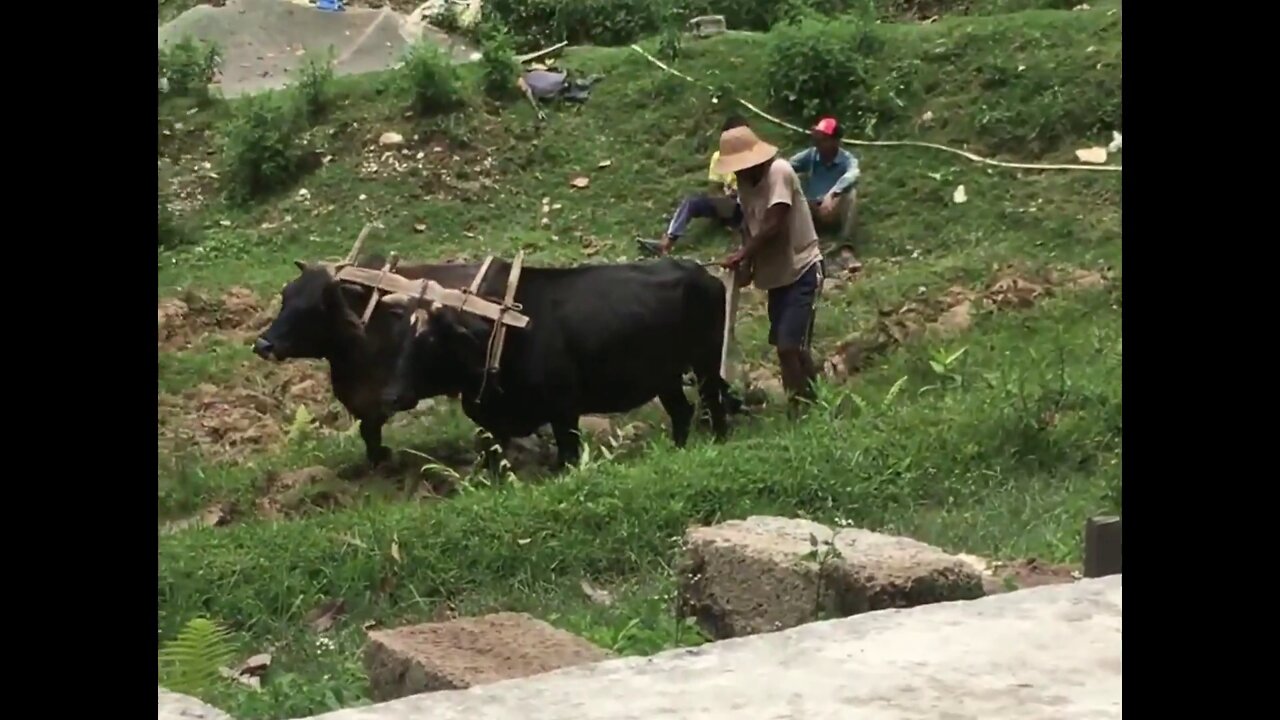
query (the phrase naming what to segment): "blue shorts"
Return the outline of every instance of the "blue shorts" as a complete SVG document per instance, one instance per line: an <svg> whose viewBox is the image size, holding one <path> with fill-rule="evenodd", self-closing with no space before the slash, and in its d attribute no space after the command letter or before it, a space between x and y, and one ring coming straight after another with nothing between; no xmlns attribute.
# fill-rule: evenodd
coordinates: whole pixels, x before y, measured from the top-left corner
<svg viewBox="0 0 1280 720"><path fill-rule="evenodd" d="M769 344L784 349L808 349L811 344L817 298L820 292L822 260L817 260L791 284L768 290L768 313L770 324L768 339Z"/></svg>

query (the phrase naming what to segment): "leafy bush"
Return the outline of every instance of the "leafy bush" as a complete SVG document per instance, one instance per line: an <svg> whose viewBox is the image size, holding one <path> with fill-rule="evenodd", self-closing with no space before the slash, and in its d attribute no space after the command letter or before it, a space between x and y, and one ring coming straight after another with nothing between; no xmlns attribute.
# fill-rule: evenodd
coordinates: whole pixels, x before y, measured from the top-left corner
<svg viewBox="0 0 1280 720"><path fill-rule="evenodd" d="M767 97L774 108L798 122L809 122L825 112L839 115L851 136L870 138L896 136L918 132L926 112L930 136L939 141L965 144L980 153L1007 153L1026 158L1040 157L1080 138L1110 138L1110 131L1121 129L1121 66L1120 17L1100 12L1001 14L930 26L924 31L899 24L877 24L867 15L848 15L837 21L804 20L779 26L768 37Z"/></svg>
<svg viewBox="0 0 1280 720"><path fill-rule="evenodd" d="M520 67L515 54L512 38L502 27L488 29L482 38L481 49L483 53L482 64L482 81L485 94L496 100L506 99L512 95L517 87L516 82L520 72Z"/></svg>
<svg viewBox="0 0 1280 720"><path fill-rule="evenodd" d="M327 112L332 102L332 87L334 75L333 62L333 51L331 47L324 58L310 57L302 70L298 81L295 87L304 117L310 123L315 123Z"/></svg>
<svg viewBox="0 0 1280 720"><path fill-rule="evenodd" d="M845 125L867 135L874 135L877 127L893 120L901 114L901 101L895 95L898 78L883 73L877 62L883 54L884 40L873 31L874 24L866 19L851 19L840 22L806 19L780 27L773 32L769 52L768 100L773 106L794 117L808 121L822 114L836 114L842 118Z"/></svg>
<svg viewBox="0 0 1280 720"><path fill-rule="evenodd" d="M221 52L216 44L198 42L188 35L168 47L159 49L159 68L160 76L167 84L167 92L173 96L192 97L205 100L209 94L209 85L213 80L221 63Z"/></svg>
<svg viewBox="0 0 1280 720"><path fill-rule="evenodd" d="M454 109L462 103L463 95L460 77L457 69L445 52L429 41L423 40L411 46L402 71L411 91L413 109L423 115Z"/></svg>
<svg viewBox="0 0 1280 720"><path fill-rule="evenodd" d="M295 180L301 167L302 149L297 138L302 128L300 108L288 96L273 92L245 98L237 103L235 115L224 136L223 157L227 169L224 176L228 183L229 199L243 202L278 190Z"/></svg>
<svg viewBox="0 0 1280 720"><path fill-rule="evenodd" d="M460 8L452 2L446 2L438 10L426 18L431 25L447 33L457 34L463 31L463 26Z"/></svg>

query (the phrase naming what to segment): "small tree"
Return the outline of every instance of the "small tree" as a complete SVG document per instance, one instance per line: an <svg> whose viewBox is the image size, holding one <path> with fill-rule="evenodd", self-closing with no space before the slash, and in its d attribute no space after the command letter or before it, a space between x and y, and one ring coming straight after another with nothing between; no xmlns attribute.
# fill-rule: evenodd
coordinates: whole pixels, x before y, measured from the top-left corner
<svg viewBox="0 0 1280 720"><path fill-rule="evenodd" d="M188 35L168 47L159 49L159 68L160 76L167 84L167 92L172 96L191 97L203 100L209 97L209 88L222 61L221 51L216 44L198 42Z"/></svg>
<svg viewBox="0 0 1280 720"><path fill-rule="evenodd" d="M403 68L404 76L411 89L413 109L420 114L424 115L451 110L462 104L463 97L459 73L446 54L434 44L424 39L413 45L410 49Z"/></svg>
<svg viewBox="0 0 1280 720"><path fill-rule="evenodd" d="M248 97L237 103L236 113L224 136L223 157L227 169L225 176L229 184L227 189L229 200L244 202L277 190L296 179L301 163L302 150L297 138L301 130L300 108L281 94L270 91L259 95Z"/></svg>
<svg viewBox="0 0 1280 720"><path fill-rule="evenodd" d="M334 74L333 63L334 53L331 46L322 58L308 55L307 62L302 69L299 79L295 87L303 116L308 123L314 124L328 112L333 100L333 84Z"/></svg>
<svg viewBox="0 0 1280 720"><path fill-rule="evenodd" d="M483 54L482 64L483 70L483 88L486 95L495 100L503 100L511 97L515 92L520 69L514 50L514 44L509 34L503 27L494 27L489 30L482 39L481 47Z"/></svg>

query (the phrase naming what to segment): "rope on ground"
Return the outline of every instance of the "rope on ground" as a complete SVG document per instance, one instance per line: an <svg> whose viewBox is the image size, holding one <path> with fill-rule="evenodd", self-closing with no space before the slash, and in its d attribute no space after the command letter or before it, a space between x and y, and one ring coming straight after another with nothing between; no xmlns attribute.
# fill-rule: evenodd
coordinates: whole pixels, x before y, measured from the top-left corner
<svg viewBox="0 0 1280 720"><path fill-rule="evenodd" d="M1035 170L1063 170L1108 171L1118 172L1122 170L1122 165L1046 164L1007 162L983 157L967 151L939 144L921 141L883 141L857 140L845 138L842 143L859 146L910 146L930 148L956 154L977 163L1008 168ZM668 73L714 92L715 88L668 66L635 44L631 44L632 49L663 70ZM749 102L740 98L736 101L755 114L775 124L799 133L807 134L806 130L771 115Z"/></svg>

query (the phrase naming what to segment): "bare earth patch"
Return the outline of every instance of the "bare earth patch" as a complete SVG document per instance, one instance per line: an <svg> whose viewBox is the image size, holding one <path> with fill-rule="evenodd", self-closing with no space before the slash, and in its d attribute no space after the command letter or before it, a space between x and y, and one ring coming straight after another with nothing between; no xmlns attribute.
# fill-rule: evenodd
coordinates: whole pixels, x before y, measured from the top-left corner
<svg viewBox="0 0 1280 720"><path fill-rule="evenodd" d="M242 287L231 287L215 300L191 291L181 297L161 299L158 303L158 348L163 351L173 351L191 347L210 334L217 334L235 340L249 338L267 326L278 310L278 300L264 304L252 291Z"/></svg>
<svg viewBox="0 0 1280 720"><path fill-rule="evenodd" d="M961 554L959 558L973 566L981 576L985 593L989 595L1045 585L1073 582L1081 577L1079 566L1044 563L1034 558L1028 558L1009 562L988 560L977 556Z"/></svg>
<svg viewBox="0 0 1280 720"><path fill-rule="evenodd" d="M340 431L350 427L351 421L332 395L327 372L322 363L291 362L286 364L266 365L251 371L247 368L239 375L245 384L230 386L202 384L179 395L163 394L159 397L159 445L162 450L184 446L195 447L207 456L239 457L280 444L287 438L291 428L306 426L319 430Z"/></svg>
<svg viewBox="0 0 1280 720"><path fill-rule="evenodd" d="M1042 299L1058 292L1102 288L1111 280L1104 273L1076 268L1052 268L1037 272L1010 264L998 269L992 279L980 291L954 285L939 297L910 300L895 308L882 309L875 327L869 331L853 335L842 340L824 363L825 374L834 379L856 374L867 368L872 360L896 346L915 341L927 336L948 336L960 334L970 329L976 313L1030 308Z"/></svg>

